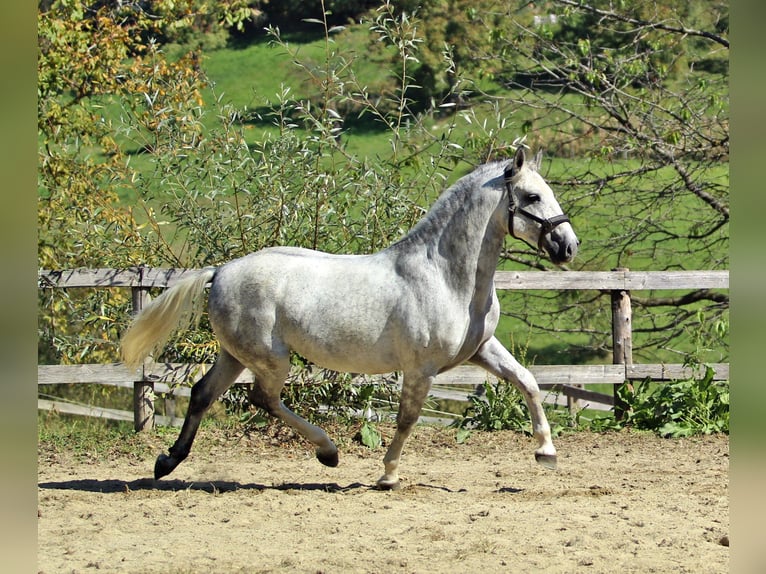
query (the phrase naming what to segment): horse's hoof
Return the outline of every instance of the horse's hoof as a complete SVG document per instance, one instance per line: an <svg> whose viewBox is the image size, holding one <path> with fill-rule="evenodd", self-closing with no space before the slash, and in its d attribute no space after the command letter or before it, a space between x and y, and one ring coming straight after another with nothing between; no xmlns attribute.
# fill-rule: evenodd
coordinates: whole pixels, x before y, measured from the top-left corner
<svg viewBox="0 0 766 574"><path fill-rule="evenodd" d="M382 478L377 481L376 485L379 490L388 491L396 491L402 489L401 483L398 479L394 481L384 480L386 479Z"/></svg>
<svg viewBox="0 0 766 574"><path fill-rule="evenodd" d="M536 462L542 466L551 470L557 470L557 454L547 454L535 453L535 458Z"/></svg>
<svg viewBox="0 0 766 574"><path fill-rule="evenodd" d="M319 451L316 452L316 456L320 463L326 466L331 467L337 467L339 463L338 451L337 450L329 454L324 454Z"/></svg>
<svg viewBox="0 0 766 574"><path fill-rule="evenodd" d="M157 480L171 473L178 464L173 458L161 453L155 462L154 471L154 478Z"/></svg>

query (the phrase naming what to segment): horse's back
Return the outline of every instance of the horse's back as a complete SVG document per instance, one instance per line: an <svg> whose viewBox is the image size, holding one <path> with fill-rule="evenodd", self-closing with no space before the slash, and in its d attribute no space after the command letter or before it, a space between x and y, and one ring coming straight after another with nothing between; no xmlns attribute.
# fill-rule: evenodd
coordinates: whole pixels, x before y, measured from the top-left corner
<svg viewBox="0 0 766 574"><path fill-rule="evenodd" d="M402 333L407 327L401 324L402 306L406 304L407 296L393 268L384 255L337 255L298 248L279 247L266 249L233 261L221 267L213 283L209 303L211 322L223 344L234 349L235 356L258 351L276 352L295 352L320 365L339 371L386 372L398 368Z"/></svg>

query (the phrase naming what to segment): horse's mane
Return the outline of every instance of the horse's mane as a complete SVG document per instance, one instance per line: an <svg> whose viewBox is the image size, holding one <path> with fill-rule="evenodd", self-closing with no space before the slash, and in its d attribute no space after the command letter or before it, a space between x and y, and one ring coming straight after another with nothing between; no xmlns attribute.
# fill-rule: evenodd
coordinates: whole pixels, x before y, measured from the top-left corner
<svg viewBox="0 0 766 574"><path fill-rule="evenodd" d="M464 209L469 200L470 195L480 192L485 183L493 179L491 175L493 171L498 171L497 177L502 176L502 170L498 170L499 165L506 162L492 162L485 164L481 164L444 190L426 213L404 237L394 243L391 247L408 245L414 243L420 243L429 238L438 230L442 230L447 227L446 223L454 218L457 213Z"/></svg>

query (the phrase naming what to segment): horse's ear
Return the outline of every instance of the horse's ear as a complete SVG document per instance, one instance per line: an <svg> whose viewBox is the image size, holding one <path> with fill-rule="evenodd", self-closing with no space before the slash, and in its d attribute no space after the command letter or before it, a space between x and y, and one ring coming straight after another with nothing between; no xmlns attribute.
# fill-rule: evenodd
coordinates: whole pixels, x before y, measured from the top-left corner
<svg viewBox="0 0 766 574"><path fill-rule="evenodd" d="M515 172L519 172L524 164L526 160L525 154L523 146L519 146L514 156L513 163L513 168Z"/></svg>
<svg viewBox="0 0 766 574"><path fill-rule="evenodd" d="M542 164L543 154L543 150L539 149L535 156L531 166L534 170L539 172L540 169Z"/></svg>
<svg viewBox="0 0 766 574"><path fill-rule="evenodd" d="M505 176L508 178L512 177L520 172L526 160L524 150L522 146L519 146L516 152L512 161L506 168L505 172Z"/></svg>

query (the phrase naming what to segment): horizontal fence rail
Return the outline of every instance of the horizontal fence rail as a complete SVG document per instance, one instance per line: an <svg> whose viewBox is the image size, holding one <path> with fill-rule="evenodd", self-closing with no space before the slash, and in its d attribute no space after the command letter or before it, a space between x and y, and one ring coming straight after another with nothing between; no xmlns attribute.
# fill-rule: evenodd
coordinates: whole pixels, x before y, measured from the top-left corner
<svg viewBox="0 0 766 574"><path fill-rule="evenodd" d="M640 271L618 270L609 271L497 271L495 275L495 288L501 290L635 290L702 289L729 289L729 270L697 271ZM196 271L195 269L136 267L122 270L110 269L78 269L58 271L40 270L38 274L38 288L128 287L161 288L168 287L188 273Z"/></svg>
<svg viewBox="0 0 766 574"><path fill-rule="evenodd" d="M602 365L534 365L529 368L543 389L553 391L546 400L566 404L571 409L580 408L584 400L590 408L606 410L627 408L615 403L616 390L623 384L647 379L662 382L703 376L706 366L691 367L679 364L633 364L630 345L631 333L630 291L647 290L729 289L729 271L633 271L622 269L606 272L574 271L498 271L494 277L497 290L605 290L612 294L614 363ZM71 404L62 401L38 399L38 408L74 414L133 421L137 431L155 424L180 425L183 419L154 413L154 400L158 392L168 398L189 396L189 385L199 380L212 365L149 362L135 370L129 370L122 364L38 365L38 385L63 384L100 384L134 389L134 412ZM150 288L167 288L194 269L178 269L138 267L127 269L78 269L58 271L39 270L38 288L132 288L134 303L141 304ZM485 381L496 382L494 378L478 366L463 365L438 376L430 394L432 398L465 401L471 395L475 395ZM729 380L729 363L709 364L715 380ZM608 384L614 386L614 394L599 393L582 388L587 384ZM367 381L388 381L400 386L401 380L397 373L363 379ZM237 379L236 384L252 383L252 374L246 370Z"/></svg>

